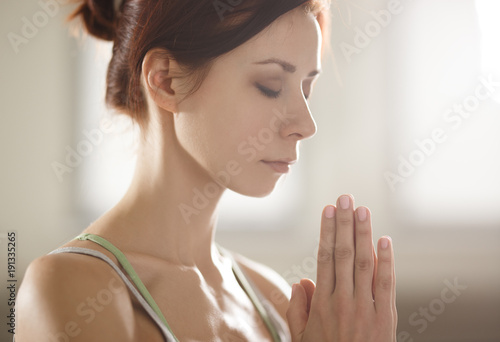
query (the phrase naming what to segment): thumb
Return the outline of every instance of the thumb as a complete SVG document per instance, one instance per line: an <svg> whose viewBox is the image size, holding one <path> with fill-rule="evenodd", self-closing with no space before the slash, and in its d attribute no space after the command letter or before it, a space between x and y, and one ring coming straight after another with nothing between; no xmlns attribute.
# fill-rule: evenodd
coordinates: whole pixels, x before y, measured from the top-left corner
<svg viewBox="0 0 500 342"><path fill-rule="evenodd" d="M304 289L306 294L307 302L307 313L309 314L313 295L316 287L314 282L310 279L304 278L300 280L300 284Z"/></svg>
<svg viewBox="0 0 500 342"><path fill-rule="evenodd" d="M288 309L286 313L288 323L293 342L297 342L301 341L303 333L305 329L307 323L308 315L307 309L308 303L306 292L304 288L301 284L292 284L292 293Z"/></svg>

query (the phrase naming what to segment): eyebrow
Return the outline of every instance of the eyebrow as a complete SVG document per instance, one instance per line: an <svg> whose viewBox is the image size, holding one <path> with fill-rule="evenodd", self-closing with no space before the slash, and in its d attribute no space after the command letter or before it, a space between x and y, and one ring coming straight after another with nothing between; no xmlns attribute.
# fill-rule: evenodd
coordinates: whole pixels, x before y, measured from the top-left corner
<svg viewBox="0 0 500 342"><path fill-rule="evenodd" d="M296 66L286 61L276 58L267 58L269 59L253 63L261 65L266 64L270 64L275 63L273 64L278 64L282 67L284 71L291 73L294 73L296 70ZM308 75L308 77L312 77L320 73L321 69L317 70L315 70L311 71Z"/></svg>

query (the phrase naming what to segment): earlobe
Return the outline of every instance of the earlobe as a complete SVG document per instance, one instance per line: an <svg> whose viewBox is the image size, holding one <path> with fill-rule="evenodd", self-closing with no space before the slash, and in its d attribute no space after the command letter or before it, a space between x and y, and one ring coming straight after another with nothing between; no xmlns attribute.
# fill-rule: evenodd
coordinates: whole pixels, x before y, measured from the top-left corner
<svg viewBox="0 0 500 342"><path fill-rule="evenodd" d="M149 50L143 60L142 71L145 83L146 92L149 98L160 107L171 112L177 112L176 100L177 102L176 93L172 87L172 68L175 68L175 61L173 64L165 50L157 49Z"/></svg>

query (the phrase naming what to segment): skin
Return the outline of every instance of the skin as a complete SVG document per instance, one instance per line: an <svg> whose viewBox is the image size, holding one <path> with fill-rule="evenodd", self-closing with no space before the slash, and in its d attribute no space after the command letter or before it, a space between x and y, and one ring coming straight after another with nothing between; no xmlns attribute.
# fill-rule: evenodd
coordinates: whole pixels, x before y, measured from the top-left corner
<svg viewBox="0 0 500 342"><path fill-rule="evenodd" d="M270 335L252 304L234 277L229 260L219 254L214 244L218 202L226 188L245 195L260 197L271 193L281 175L263 162L285 158L297 160L299 142L314 135L316 128L307 103L320 63L321 32L315 18L298 8L285 14L257 36L216 60L200 88L192 96L184 97L191 80L183 76L181 66L155 49L149 51L143 61L142 81L148 104L150 121L140 146L135 174L130 187L120 202L83 231L104 237L122 250L155 300L180 341L271 341ZM349 209L336 210L334 218L323 217L320 242L317 285L306 279L295 285L290 301L290 286L275 271L238 255L234 255L250 278L274 305L284 322L288 321L292 341L395 341L394 270L391 244L375 258L369 216L363 223L355 218L353 197L349 197ZM78 254L63 253L43 256L30 263L18 295L16 341L51 341L65 335L72 341L163 341L160 331L110 267L101 260ZM194 214L187 216L178 209L180 204L193 205L194 189L202 190L229 166L237 165L239 172L225 179L224 185ZM117 262L111 253L91 241L71 241L63 246L78 246L98 250ZM287 61L296 67L294 73L287 72L277 63L254 64L272 57ZM258 137L264 130L273 134L266 144L252 145L250 137ZM262 86L281 93L275 98L264 95ZM106 290L113 295L104 305L101 298ZM285 119L275 119L278 109Z"/></svg>

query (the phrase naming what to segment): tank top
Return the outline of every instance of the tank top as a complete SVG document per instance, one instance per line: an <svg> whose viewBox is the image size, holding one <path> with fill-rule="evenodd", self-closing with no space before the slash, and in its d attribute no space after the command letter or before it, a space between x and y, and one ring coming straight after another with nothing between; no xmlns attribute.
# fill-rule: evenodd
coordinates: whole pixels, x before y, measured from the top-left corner
<svg viewBox="0 0 500 342"><path fill-rule="evenodd" d="M117 273L151 318L159 327L166 342L179 342L155 301L123 253L106 239L94 234L83 233L74 238L82 241L89 240L94 242L105 248L113 254L132 281L132 283L124 273L109 257L102 253L93 249L77 247L65 247L56 249L47 254L66 253L77 253L92 256L100 259L108 263ZM270 333L274 342L287 342L291 340L288 329L274 307L262 294L259 290L245 274L233 257L230 252L217 245L219 252L231 260L233 273L241 286L250 299L264 322ZM15 335L12 340L15 342Z"/></svg>

